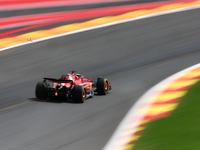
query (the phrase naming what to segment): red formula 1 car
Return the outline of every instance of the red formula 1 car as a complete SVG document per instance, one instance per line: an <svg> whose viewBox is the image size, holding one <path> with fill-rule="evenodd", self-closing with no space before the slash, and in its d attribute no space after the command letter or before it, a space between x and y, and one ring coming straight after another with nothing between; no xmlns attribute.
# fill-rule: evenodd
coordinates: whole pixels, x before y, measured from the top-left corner
<svg viewBox="0 0 200 150"><path fill-rule="evenodd" d="M95 92L101 95L106 95L109 90L111 90L111 85L106 78L103 78L99 77L95 82L93 79L89 79L83 78L85 77L80 74L76 74L75 72L77 71L71 71L71 73L66 75L62 75L61 78L57 79L51 78L44 78L43 82L38 82L36 86L35 93L37 98L40 99L48 99L52 98L55 99L60 99L71 100L76 103L84 103L85 100L90 97L93 97L94 93Z"/></svg>

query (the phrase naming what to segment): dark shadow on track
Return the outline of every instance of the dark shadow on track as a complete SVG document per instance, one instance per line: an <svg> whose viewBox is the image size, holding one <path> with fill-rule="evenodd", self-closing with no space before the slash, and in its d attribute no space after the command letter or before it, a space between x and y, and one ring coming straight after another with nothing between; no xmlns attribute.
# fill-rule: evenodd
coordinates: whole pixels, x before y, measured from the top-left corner
<svg viewBox="0 0 200 150"><path fill-rule="evenodd" d="M54 104L58 103L61 104L59 103L64 103L77 104L84 104L82 103L75 103L71 100L56 99L40 100L42 99L32 98L28 98L28 100L36 102L50 103L56 103ZM85 102L89 101L91 98L89 98L85 100Z"/></svg>

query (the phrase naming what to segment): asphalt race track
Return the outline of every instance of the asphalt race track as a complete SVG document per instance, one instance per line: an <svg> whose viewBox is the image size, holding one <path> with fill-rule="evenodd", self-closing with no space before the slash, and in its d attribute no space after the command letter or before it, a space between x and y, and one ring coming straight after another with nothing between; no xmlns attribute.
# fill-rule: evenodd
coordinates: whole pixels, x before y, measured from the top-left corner
<svg viewBox="0 0 200 150"><path fill-rule="evenodd" d="M63 37L49 40L28 45L0 52L0 131L0 144L2 150L102 150L121 120L130 108L144 92L163 79L181 70L198 63L200 59L200 9L166 15L112 26ZM77 104L55 101L40 101L35 98L34 92L36 83L44 77L60 77L60 75L65 74L72 69L80 73L89 78L96 78L99 76L107 77L112 84L113 90L105 96L96 96L92 99L88 99L84 104Z"/></svg>

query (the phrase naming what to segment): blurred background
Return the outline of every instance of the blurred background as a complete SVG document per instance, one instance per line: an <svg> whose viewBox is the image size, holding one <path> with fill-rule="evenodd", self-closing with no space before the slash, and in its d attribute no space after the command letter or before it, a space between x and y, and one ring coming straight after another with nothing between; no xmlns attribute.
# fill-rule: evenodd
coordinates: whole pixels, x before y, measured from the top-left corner
<svg viewBox="0 0 200 150"><path fill-rule="evenodd" d="M119 17L124 14L132 16L132 12L144 13L144 11L163 10L164 6L169 5L168 9L182 4L186 5L193 1L145 0L99 0L94 1L90 0L39 0L28 1L18 0L0 0L0 48L4 48L8 45L15 45L20 38L27 41L28 39L32 40L32 44L25 45L0 52L0 141L1 149L6 150L77 150L81 149L86 150L102 150L127 112L144 93L153 86L169 76L188 67L199 63L200 32L199 30L200 22L199 9L192 10L168 14L114 25L60 37L38 42L34 42L34 38L40 34L41 35L43 30L47 34L54 29L63 31L68 30L68 24L72 28L79 24L98 19L103 22L107 19L110 21L113 17ZM43 77L50 77L57 78L69 72L69 70L74 70L88 78L92 78L96 79L100 76L106 77L112 85L112 90L105 96L95 96L94 98L86 100L85 104L76 104L59 101L40 101L35 98L35 87L38 81L42 81Z"/></svg>

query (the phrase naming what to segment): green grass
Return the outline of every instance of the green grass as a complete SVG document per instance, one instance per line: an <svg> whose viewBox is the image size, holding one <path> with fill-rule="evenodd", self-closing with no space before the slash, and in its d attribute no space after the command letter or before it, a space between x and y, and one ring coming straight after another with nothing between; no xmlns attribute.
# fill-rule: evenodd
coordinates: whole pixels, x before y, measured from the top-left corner
<svg viewBox="0 0 200 150"><path fill-rule="evenodd" d="M179 105L178 106L169 117L163 118L149 123L143 133L141 137L137 142L134 148L134 150L200 150L200 82L198 82L198 83L194 85L182 99Z"/></svg>

